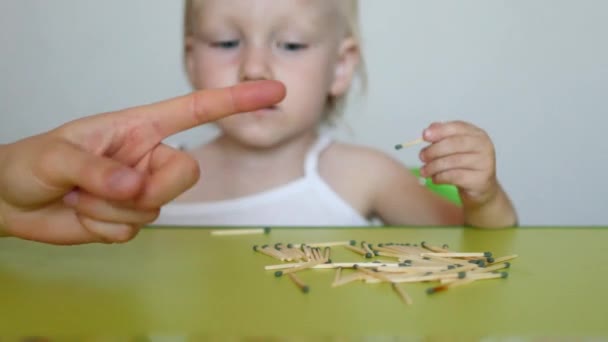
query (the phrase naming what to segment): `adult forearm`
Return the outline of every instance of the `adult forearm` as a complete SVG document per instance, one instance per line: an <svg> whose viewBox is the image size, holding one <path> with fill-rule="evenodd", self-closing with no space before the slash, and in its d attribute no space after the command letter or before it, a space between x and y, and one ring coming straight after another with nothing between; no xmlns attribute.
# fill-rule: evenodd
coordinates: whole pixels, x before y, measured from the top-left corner
<svg viewBox="0 0 608 342"><path fill-rule="evenodd" d="M484 228L501 228L514 227L518 225L518 220L516 212L512 203L507 195L500 186L495 196L483 205L475 205L464 202L465 224L469 226Z"/></svg>
<svg viewBox="0 0 608 342"><path fill-rule="evenodd" d="M4 221L2 216L0 213L0 238L8 236L7 232L6 234L6 229Z"/></svg>
<svg viewBox="0 0 608 342"><path fill-rule="evenodd" d="M0 184L2 184L3 183L1 179L3 176L3 168L6 151L6 145L4 145L0 144ZM0 237L4 237L8 235L6 232L6 225L5 220L2 215L2 213L0 210ZM0 187L0 198L2 198L2 191L6 191Z"/></svg>

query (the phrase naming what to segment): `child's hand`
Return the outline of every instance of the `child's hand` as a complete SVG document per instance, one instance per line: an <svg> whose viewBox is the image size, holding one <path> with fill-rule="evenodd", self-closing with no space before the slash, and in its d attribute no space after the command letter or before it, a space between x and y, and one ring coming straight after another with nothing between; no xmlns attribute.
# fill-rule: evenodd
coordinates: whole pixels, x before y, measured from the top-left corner
<svg viewBox="0 0 608 342"><path fill-rule="evenodd" d="M424 140L433 144L421 150L420 158L425 164L421 170L421 176L426 177L431 177L436 184L453 184L459 188L460 195L465 203L480 205L485 204L495 196L500 189L496 178L495 159L495 152L493 144L489 136L483 130L465 122L457 121L444 123L433 123L423 133Z"/></svg>

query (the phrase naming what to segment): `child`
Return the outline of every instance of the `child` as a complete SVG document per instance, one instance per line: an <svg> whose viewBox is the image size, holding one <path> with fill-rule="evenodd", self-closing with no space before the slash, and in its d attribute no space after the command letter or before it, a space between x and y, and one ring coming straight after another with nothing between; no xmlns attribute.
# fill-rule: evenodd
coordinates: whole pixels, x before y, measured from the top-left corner
<svg viewBox="0 0 608 342"><path fill-rule="evenodd" d="M422 176L431 177L437 183L449 183L458 186L463 205L459 207L439 197L422 186L409 170L384 154L371 149L334 142L320 131L320 126L336 116L353 78L362 66L357 20L357 2L353 0L187 0L185 18L185 65L190 80L195 89L217 88L253 80L274 79L283 82L287 89L287 98L277 106L220 120L217 124L221 132L217 139L191 152L201 165L202 179L174 203L164 208L156 223L171 225L237 226L363 226L376 219L387 225L468 225L484 227L503 227L516 225L516 214L509 200L496 179L494 150L490 138L479 128L464 122L434 123L422 135L430 145L421 151L420 158L425 164L421 170Z"/></svg>

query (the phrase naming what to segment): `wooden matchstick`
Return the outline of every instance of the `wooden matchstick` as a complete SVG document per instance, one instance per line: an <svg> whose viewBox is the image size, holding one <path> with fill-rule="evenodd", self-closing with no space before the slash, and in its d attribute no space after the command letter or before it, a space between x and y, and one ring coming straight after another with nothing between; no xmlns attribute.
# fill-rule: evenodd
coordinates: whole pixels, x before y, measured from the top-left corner
<svg viewBox="0 0 608 342"><path fill-rule="evenodd" d="M276 277L280 277L283 275L297 272L309 269L320 264L324 263L324 261L322 260L315 260L308 262L296 267L294 267L283 270L276 271L275 274Z"/></svg>
<svg viewBox="0 0 608 342"><path fill-rule="evenodd" d="M441 284L445 284L460 280L461 279L468 279L476 281L479 280L503 279L504 279L508 278L508 273L506 272L502 272L480 273L476 273L470 272L463 275L465 276L457 280L455 279L441 279L440 282Z"/></svg>
<svg viewBox="0 0 608 342"><path fill-rule="evenodd" d="M433 294L438 292L442 292L447 290L450 288L464 285L469 284L475 281L474 279L465 279L467 278L455 281L445 284L429 288L426 290L427 294Z"/></svg>
<svg viewBox="0 0 608 342"><path fill-rule="evenodd" d="M456 279L441 279L439 284L446 285L450 285L455 282L460 282L464 280L468 280L471 282L480 280L503 279L508 278L508 273L506 272L479 273L473 273L469 272L463 277ZM455 285L459 286L460 284Z"/></svg>
<svg viewBox="0 0 608 342"><path fill-rule="evenodd" d="M248 235L265 234L269 234L270 232L270 228L262 228L258 229L228 229L216 230L212 230L210 234L213 236L229 236Z"/></svg>
<svg viewBox="0 0 608 342"><path fill-rule="evenodd" d="M512 260L518 257L518 255L517 254L513 254L515 255L503 256L504 257L495 258L493 262L487 264L489 266L501 263Z"/></svg>
<svg viewBox="0 0 608 342"><path fill-rule="evenodd" d="M323 257L326 261L327 263L331 263L331 247L325 247L324 249L324 253Z"/></svg>
<svg viewBox="0 0 608 342"><path fill-rule="evenodd" d="M454 258L467 258L474 257L483 258L487 258L492 256L492 252L486 252L466 253L452 252L448 252L446 253L421 253L420 256L425 257L431 257Z"/></svg>
<svg viewBox="0 0 608 342"><path fill-rule="evenodd" d="M424 142L424 140L423 138L419 138L405 143L395 145L395 149L398 150L405 148L406 148L420 144Z"/></svg>
<svg viewBox="0 0 608 342"><path fill-rule="evenodd" d="M325 242L311 243L305 244L311 247L321 247L319 248L328 247L334 247L350 245L354 245L357 243L353 240L349 240L351 241L343 241ZM292 247L299 248L301 247L301 244L290 244Z"/></svg>
<svg viewBox="0 0 608 342"><path fill-rule="evenodd" d="M340 279L332 284L332 287L337 287L345 285L358 280L362 280L368 277L364 274L360 272L354 272L356 273L352 273L345 276L341 276Z"/></svg>
<svg viewBox="0 0 608 342"><path fill-rule="evenodd" d="M390 278L386 275L380 272L376 271L372 271L368 269L364 268L357 268L357 270L370 276L386 282L392 282L392 279Z"/></svg>
<svg viewBox="0 0 608 342"><path fill-rule="evenodd" d="M396 283L391 283L391 285L393 289L398 295L403 302L407 305L412 305L413 301L407 292L401 287Z"/></svg>
<svg viewBox="0 0 608 342"><path fill-rule="evenodd" d="M470 272L477 273L487 273L492 272L503 269L510 268L511 263L507 262L497 264L473 270Z"/></svg>
<svg viewBox="0 0 608 342"><path fill-rule="evenodd" d="M356 264L358 268L367 268L390 267L399 267L399 264L395 263L377 263L374 262L370 263L327 263L319 264L311 268L314 269L335 269L340 268L347 269L351 269L355 267ZM301 262L299 263L288 263L282 264L268 265L263 268L266 270L280 270L292 268L301 266L306 264L306 262Z"/></svg>
<svg viewBox="0 0 608 342"><path fill-rule="evenodd" d="M336 270L334 281L333 283L337 283L339 282L341 277L342 269L341 267L338 267Z"/></svg>
<svg viewBox="0 0 608 342"><path fill-rule="evenodd" d="M287 275L289 276L289 277L298 288L304 293L308 293L310 290L309 286L305 284L304 283L301 279L294 274L292 273L291 273Z"/></svg>
<svg viewBox="0 0 608 342"><path fill-rule="evenodd" d="M432 252L439 253L449 253L450 251L446 248L430 245L424 241L422 243L421 241L421 246L426 249L427 249ZM444 246L446 246L445 244Z"/></svg>
<svg viewBox="0 0 608 342"><path fill-rule="evenodd" d="M253 248L254 251L264 254L271 257L282 261L286 261L283 255L278 251L273 249L269 249L268 246L264 246L260 247L256 245Z"/></svg>
<svg viewBox="0 0 608 342"><path fill-rule="evenodd" d="M373 255L371 255L362 248L354 246L349 245L345 245L344 247L356 253L366 257L367 258L371 258ZM369 254L369 257L368 256Z"/></svg>

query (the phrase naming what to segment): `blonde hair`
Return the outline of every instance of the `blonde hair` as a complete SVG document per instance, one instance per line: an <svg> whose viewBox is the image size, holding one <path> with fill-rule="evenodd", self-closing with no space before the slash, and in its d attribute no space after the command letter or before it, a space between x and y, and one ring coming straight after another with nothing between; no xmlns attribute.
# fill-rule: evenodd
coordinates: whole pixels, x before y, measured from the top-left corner
<svg viewBox="0 0 608 342"><path fill-rule="evenodd" d="M358 77L361 84L361 88L364 92L368 82L365 62L362 50L362 38L359 20L359 0L333 0L338 2L338 12L341 17L341 22L346 25L346 37L352 37L355 41L359 50L360 57L359 62L355 71L355 76ZM200 17L200 12L202 9L202 0L185 0L184 21L184 40L196 34L196 28ZM329 96L327 101L325 117L324 118L327 123L331 124L343 114L345 104L348 90L344 95L335 97Z"/></svg>

